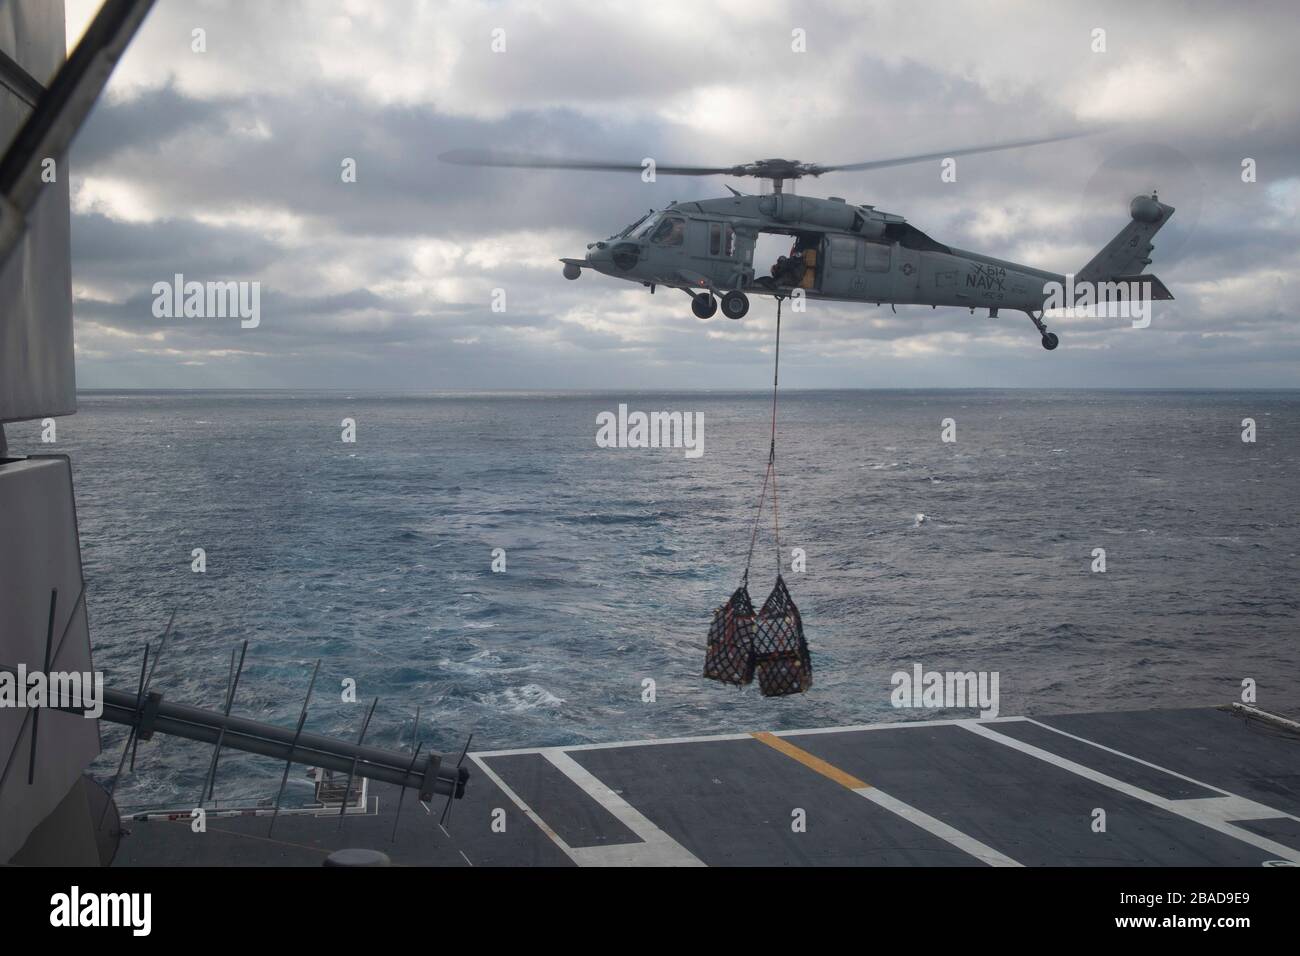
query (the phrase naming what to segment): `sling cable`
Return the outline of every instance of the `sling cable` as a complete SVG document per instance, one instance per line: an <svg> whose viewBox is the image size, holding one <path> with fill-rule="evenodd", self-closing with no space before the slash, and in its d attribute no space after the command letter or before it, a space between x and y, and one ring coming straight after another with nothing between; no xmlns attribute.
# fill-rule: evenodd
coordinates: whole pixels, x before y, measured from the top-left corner
<svg viewBox="0 0 1300 956"><path fill-rule="evenodd" d="M779 376L781 314L782 299L778 297L770 443L767 465L754 518L751 541L741 584L726 602L715 610L709 631L703 677L739 686L750 684L757 672L761 693L765 696L786 696L807 691L812 685L812 668L800 613L782 577L776 458L776 430ZM747 588L762 512L771 486L773 530L777 571L775 586L757 614Z"/></svg>

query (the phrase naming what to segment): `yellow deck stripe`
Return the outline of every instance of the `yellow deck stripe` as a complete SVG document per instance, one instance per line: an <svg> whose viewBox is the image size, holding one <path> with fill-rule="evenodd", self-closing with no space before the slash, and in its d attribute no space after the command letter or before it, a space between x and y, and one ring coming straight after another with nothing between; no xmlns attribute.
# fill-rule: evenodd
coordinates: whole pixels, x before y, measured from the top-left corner
<svg viewBox="0 0 1300 956"><path fill-rule="evenodd" d="M781 752L816 772L852 790L871 789L870 785L812 754L769 732L756 732L751 735L757 740Z"/></svg>

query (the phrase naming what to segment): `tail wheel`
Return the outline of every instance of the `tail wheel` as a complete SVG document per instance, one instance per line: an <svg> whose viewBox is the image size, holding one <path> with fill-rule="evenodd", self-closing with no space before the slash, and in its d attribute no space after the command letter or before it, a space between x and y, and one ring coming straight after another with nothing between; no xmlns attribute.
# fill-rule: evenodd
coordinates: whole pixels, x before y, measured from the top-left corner
<svg viewBox="0 0 1300 956"><path fill-rule="evenodd" d="M692 296L692 311L699 319L707 319L712 317L716 313L718 306L717 301L711 293L704 292Z"/></svg>
<svg viewBox="0 0 1300 956"><path fill-rule="evenodd" d="M1043 313L1025 310L1027 314L1041 335L1041 343L1043 348L1050 351L1056 349L1059 344L1059 339L1056 334L1048 331L1042 319Z"/></svg>
<svg viewBox="0 0 1300 956"><path fill-rule="evenodd" d="M737 320L746 315L750 304L747 297L744 293L737 291L730 291L723 296L721 304L724 315L730 319Z"/></svg>

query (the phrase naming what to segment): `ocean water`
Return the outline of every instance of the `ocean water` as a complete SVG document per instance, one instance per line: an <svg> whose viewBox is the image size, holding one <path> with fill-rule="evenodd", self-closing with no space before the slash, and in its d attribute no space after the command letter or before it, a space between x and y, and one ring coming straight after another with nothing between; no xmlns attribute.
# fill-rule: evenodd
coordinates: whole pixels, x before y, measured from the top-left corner
<svg viewBox="0 0 1300 956"><path fill-rule="evenodd" d="M355 738L370 700L380 698L367 740L392 747L409 740L417 705L425 748L457 749L472 731L475 750L967 715L894 710L890 675L902 669L998 671L1002 715L1213 705L1239 698L1243 680L1255 680L1261 707L1300 711L1299 549L1300 393L1025 391L786 392L781 396L778 449L782 558L811 646L816 684L805 696L773 700L700 678L709 614L740 582L767 453L771 396L763 393L388 394L333 392L84 392L77 415L59 421L57 445L41 445L35 423L7 427L13 453L60 451L72 455L96 664L116 687L135 688L144 641L157 638L174 609L177 623L155 681L170 700L219 707L233 649L250 642L236 712L292 725L316 660L322 661L308 729ZM136 768L118 787L124 808L195 804L209 748L162 737L141 746ZM597 415L619 407L704 414L704 450L597 448ZM224 756L217 797L248 801L274 795L282 766L260 757ZM771 588L777 559L765 514L750 582L756 602ZM123 736L108 726L98 772L111 776ZM341 442L341 419L356 419L356 444ZM206 573L191 572L191 549L206 550ZM1258 441L1240 440L1244 417L1257 421ZM792 547L806 552L806 571L789 571ZM307 795L307 781L292 773L290 799ZM944 418L956 421L956 442L940 441ZM1105 548L1106 572L1092 572L1094 548ZM506 572L491 571L495 548L505 549ZM347 680L356 681L358 704L341 700Z"/></svg>

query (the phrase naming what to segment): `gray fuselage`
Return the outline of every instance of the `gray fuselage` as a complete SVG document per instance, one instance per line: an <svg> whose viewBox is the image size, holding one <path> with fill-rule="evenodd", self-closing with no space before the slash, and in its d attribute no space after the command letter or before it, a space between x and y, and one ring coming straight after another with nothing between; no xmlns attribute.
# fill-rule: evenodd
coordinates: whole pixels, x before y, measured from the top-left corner
<svg viewBox="0 0 1300 956"><path fill-rule="evenodd" d="M803 250L814 249L812 276L801 284L807 298L849 301L1038 311L1045 301L1045 283L1066 281L1063 275L952 248L930 239L899 216L832 198L827 200L784 193L763 196L741 195L725 198L675 203L638 224L634 230L591 245L585 260L567 260L612 276L649 285L719 293L735 289L751 294L786 295L794 290L767 276L767 264L760 264L757 274L753 258L758 234L789 234Z"/></svg>

